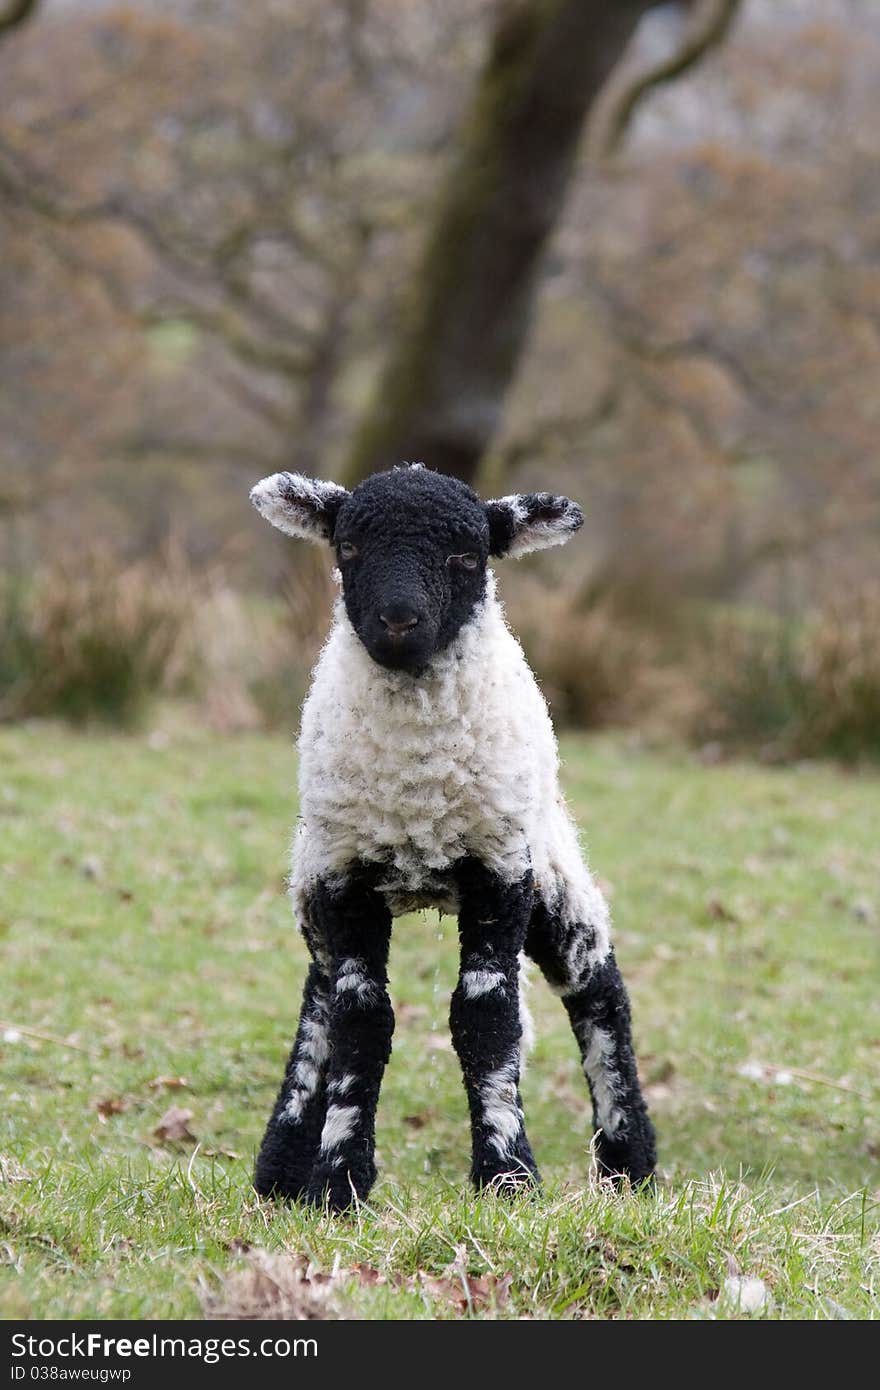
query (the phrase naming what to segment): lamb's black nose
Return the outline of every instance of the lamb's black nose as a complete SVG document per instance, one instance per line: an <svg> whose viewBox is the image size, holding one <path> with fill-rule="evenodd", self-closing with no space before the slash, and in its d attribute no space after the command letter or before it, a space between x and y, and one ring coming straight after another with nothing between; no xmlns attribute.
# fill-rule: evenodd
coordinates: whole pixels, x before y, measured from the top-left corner
<svg viewBox="0 0 880 1390"><path fill-rule="evenodd" d="M379 613L380 621L392 637L400 637L412 630L419 622L419 616L405 605L397 604L389 604Z"/></svg>

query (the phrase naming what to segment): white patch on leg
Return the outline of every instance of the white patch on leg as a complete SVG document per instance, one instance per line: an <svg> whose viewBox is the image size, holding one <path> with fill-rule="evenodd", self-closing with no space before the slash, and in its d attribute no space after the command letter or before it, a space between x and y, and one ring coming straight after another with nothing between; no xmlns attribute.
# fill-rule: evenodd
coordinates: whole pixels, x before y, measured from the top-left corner
<svg viewBox="0 0 880 1390"><path fill-rule="evenodd" d="M294 1123L299 1122L308 1103L318 1088L323 1070L329 1057L330 1045L324 997L319 995L315 999L312 1007L313 1011L302 1019L300 1027L299 1055L292 1071L290 1092L280 1118Z"/></svg>
<svg viewBox="0 0 880 1390"><path fill-rule="evenodd" d="M522 1130L523 1117L517 1098L518 1055L493 1072L488 1074L479 1087L479 1092L482 1104L482 1117L486 1128L492 1131L490 1142L501 1158L507 1157L513 1144Z"/></svg>
<svg viewBox="0 0 880 1390"><path fill-rule="evenodd" d="M491 991L504 984L505 977L502 971L483 969L463 972L461 977L465 998L470 999L475 999Z"/></svg>
<svg viewBox="0 0 880 1390"><path fill-rule="evenodd" d="M321 1152L327 1154L342 1144L354 1132L360 1112L360 1106L347 1106L331 1105L328 1109L321 1137Z"/></svg>
<svg viewBox="0 0 880 1390"><path fill-rule="evenodd" d="M613 1137L625 1118L624 1113L615 1103L619 1095L621 1083L620 1076L611 1064L615 1049L615 1040L608 1031L587 1023L582 1030L582 1044L589 1037L582 1063L584 1073L590 1084L599 1124L608 1137Z"/></svg>
<svg viewBox="0 0 880 1390"><path fill-rule="evenodd" d="M357 1080L353 1074L346 1074L331 1082L328 1088L329 1094L336 1096L345 1096Z"/></svg>
<svg viewBox="0 0 880 1390"><path fill-rule="evenodd" d="M365 1004L375 998L378 988L375 981L370 978L364 962L357 958L347 958L340 967L336 982L336 992L337 996L350 991L356 992L358 999Z"/></svg>

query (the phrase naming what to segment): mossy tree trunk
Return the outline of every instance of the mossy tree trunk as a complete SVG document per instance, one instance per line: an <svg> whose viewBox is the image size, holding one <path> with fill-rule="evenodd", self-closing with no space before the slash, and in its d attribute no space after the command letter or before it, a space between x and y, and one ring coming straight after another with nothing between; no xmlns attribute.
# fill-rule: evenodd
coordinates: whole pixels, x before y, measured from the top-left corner
<svg viewBox="0 0 880 1390"><path fill-rule="evenodd" d="M503 401L524 342L541 252L559 216L586 117L642 16L658 0L515 0L504 6L462 131L459 155L446 184L395 343L349 458L350 483L401 460L422 459L431 466L471 481L499 422Z"/></svg>

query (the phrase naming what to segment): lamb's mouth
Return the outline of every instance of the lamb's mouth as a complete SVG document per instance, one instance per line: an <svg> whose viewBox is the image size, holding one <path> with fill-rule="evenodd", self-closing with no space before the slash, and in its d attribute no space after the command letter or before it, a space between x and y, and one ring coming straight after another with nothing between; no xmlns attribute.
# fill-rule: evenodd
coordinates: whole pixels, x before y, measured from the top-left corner
<svg viewBox="0 0 880 1390"><path fill-rule="evenodd" d="M430 665L431 656L421 651L413 651L399 641L380 648L369 648L369 654L374 661L385 669L417 677L425 673Z"/></svg>
<svg viewBox="0 0 880 1390"><path fill-rule="evenodd" d="M435 653L432 645L426 643L421 633L417 639L409 633L399 635L386 632L364 643L370 657L379 665L386 669L405 673L414 676L422 675L428 668Z"/></svg>

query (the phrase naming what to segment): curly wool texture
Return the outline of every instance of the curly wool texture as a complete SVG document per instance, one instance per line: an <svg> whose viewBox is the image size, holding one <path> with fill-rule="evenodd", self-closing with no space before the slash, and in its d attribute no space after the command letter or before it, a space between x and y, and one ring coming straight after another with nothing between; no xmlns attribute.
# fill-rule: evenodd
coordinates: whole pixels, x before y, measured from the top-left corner
<svg viewBox="0 0 880 1390"><path fill-rule="evenodd" d="M340 602L304 708L300 741L301 822L295 838L291 889L301 918L305 917L309 892L315 881L341 875L354 860L383 864L382 888L395 915L418 908L458 909L450 867L465 855L475 855L505 882L518 881L531 866L538 896L567 922L589 922L596 932L592 953L598 961L608 952L608 909L584 862L576 830L558 786L558 749L546 705L518 642L506 625L490 572L484 597L455 639L419 680L382 668L367 655Z"/></svg>

